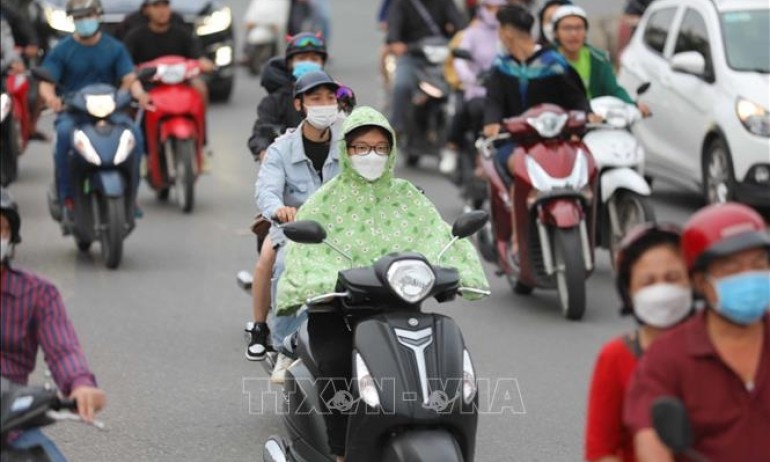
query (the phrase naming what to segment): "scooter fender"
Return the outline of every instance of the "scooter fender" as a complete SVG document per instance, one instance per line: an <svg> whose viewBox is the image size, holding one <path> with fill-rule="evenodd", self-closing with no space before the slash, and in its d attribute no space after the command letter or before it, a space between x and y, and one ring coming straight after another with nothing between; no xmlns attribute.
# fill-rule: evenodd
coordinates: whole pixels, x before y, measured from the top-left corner
<svg viewBox="0 0 770 462"><path fill-rule="evenodd" d="M463 462L464 458L456 440L449 432L442 430L417 430L400 434L391 439L386 445L381 460L385 462L408 462L415 461L438 462Z"/></svg>
<svg viewBox="0 0 770 462"><path fill-rule="evenodd" d="M651 195L651 189L648 183L637 171L627 167L605 170L601 175L601 199L603 203L607 202L618 189L625 189L631 191L643 196L647 196Z"/></svg>
<svg viewBox="0 0 770 462"><path fill-rule="evenodd" d="M170 138L183 139L197 139L197 129L194 121L185 117L175 117L166 121L161 125L160 134L161 142L164 142Z"/></svg>
<svg viewBox="0 0 770 462"><path fill-rule="evenodd" d="M559 228L572 228L578 226L584 218L584 212L582 207L579 202L573 199L557 199L548 202L543 205L540 212L540 219L542 223Z"/></svg>
<svg viewBox="0 0 770 462"><path fill-rule="evenodd" d="M92 175L91 179L92 187L107 197L122 197L125 193L126 187L124 179L118 170L98 170Z"/></svg>

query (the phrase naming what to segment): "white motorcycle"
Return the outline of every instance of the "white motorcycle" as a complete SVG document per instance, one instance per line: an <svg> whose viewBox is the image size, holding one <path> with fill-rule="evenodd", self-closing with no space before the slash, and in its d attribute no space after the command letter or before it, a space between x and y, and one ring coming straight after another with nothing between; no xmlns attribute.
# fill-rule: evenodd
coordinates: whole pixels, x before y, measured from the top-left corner
<svg viewBox="0 0 770 462"><path fill-rule="evenodd" d="M278 55L280 44L285 33L288 21L290 8L290 0L252 0L245 17L246 41L244 48L246 66L252 75L258 75L266 62L271 58Z"/></svg>
<svg viewBox="0 0 770 462"><path fill-rule="evenodd" d="M604 119L603 123L589 124L590 131L584 136L583 141L593 155L600 173L599 188L598 193L600 201L598 205L596 225L596 237L598 245L610 251L612 264L614 265L617 246L628 230L641 223L654 221L654 212L650 200L651 188L644 175L645 151L630 130L633 125L642 119L642 114L637 107L612 96L605 96L592 99L591 104L592 111ZM649 88L649 84L644 84L636 91L640 95Z"/></svg>

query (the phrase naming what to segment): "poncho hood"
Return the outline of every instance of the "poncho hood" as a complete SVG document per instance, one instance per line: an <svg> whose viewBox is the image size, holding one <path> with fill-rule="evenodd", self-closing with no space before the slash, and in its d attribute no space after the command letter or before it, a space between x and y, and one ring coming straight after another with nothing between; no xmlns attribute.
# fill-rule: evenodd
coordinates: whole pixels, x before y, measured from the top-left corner
<svg viewBox="0 0 770 462"><path fill-rule="evenodd" d="M341 175L345 176L347 180L357 183L373 185L377 189L385 187L392 181L397 159L396 138L395 132L386 117L376 110L367 106L360 106L353 110L343 123L340 146L340 153ZM372 126L381 128L390 134L391 149L386 166L386 170L381 177L373 181L366 180L354 170L347 151L347 146L344 140L346 136L355 130L365 126Z"/></svg>

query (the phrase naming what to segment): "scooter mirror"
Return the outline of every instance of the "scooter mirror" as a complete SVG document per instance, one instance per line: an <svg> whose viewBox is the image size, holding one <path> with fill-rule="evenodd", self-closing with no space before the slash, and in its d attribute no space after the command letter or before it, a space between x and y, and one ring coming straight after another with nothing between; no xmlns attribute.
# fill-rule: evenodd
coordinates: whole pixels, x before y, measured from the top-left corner
<svg viewBox="0 0 770 462"><path fill-rule="evenodd" d="M648 91L651 85L651 82L645 82L638 87L636 91L637 96L640 96Z"/></svg>
<svg viewBox="0 0 770 462"><path fill-rule="evenodd" d="M451 53L454 58L459 59L472 61L474 59L473 58L471 54L468 50L459 48L454 48Z"/></svg>
<svg viewBox="0 0 770 462"><path fill-rule="evenodd" d="M455 222L452 228L452 235L460 239L468 237L482 229L489 219L489 215L486 211L480 210L473 210L475 211L468 212L459 217Z"/></svg>
<svg viewBox="0 0 770 462"><path fill-rule="evenodd" d="M144 67L137 72L137 77L140 81L144 81L148 80L154 76L157 72L157 68L155 67Z"/></svg>
<svg viewBox="0 0 770 462"><path fill-rule="evenodd" d="M656 400L652 407L652 416L653 426L661 441L676 454L680 454L689 450L693 443L693 435L687 412L683 404L679 399L669 396L665 396Z"/></svg>
<svg viewBox="0 0 770 462"><path fill-rule="evenodd" d="M326 238L326 232L320 224L314 221L308 220L304 220L302 221L297 221L283 225L282 228L286 237L291 241L304 244L321 244Z"/></svg>
<svg viewBox="0 0 770 462"><path fill-rule="evenodd" d="M42 67L35 67L30 70L31 74L37 79L45 82L55 84L56 82L54 78L49 71Z"/></svg>

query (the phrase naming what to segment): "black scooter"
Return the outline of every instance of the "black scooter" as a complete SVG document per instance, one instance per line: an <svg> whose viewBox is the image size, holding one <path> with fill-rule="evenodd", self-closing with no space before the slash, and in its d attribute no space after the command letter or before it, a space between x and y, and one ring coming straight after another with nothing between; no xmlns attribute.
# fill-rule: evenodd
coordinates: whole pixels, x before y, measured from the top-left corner
<svg viewBox="0 0 770 462"><path fill-rule="evenodd" d="M431 296L440 302L452 301L458 293L477 290L459 286L459 275L456 269L440 266L441 254L435 266L418 253L402 252L383 256L372 266L339 271L336 292L315 297L306 302L310 312L337 312L344 316L354 332L352 394L328 404L349 413L346 455L347 461L413 461L434 462L473 461L478 417L476 375L459 327L449 317L421 312L421 303ZM264 444L264 461L331 461L320 404L315 381L317 368L305 323L294 339L298 358L288 369L284 386L283 411L288 438L273 436ZM313 221L298 221L284 226L285 237L297 243L331 245L322 226ZM485 211L474 211L461 216L451 229L454 237L447 245L441 255L456 241L470 236L482 228L489 218Z"/></svg>

